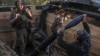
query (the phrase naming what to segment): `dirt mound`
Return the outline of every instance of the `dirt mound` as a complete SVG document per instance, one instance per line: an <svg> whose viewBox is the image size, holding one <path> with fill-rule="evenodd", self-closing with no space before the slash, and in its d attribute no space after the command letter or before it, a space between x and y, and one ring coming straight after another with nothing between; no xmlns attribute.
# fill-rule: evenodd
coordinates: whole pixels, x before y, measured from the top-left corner
<svg viewBox="0 0 100 56"><path fill-rule="evenodd" d="M18 56L14 50L10 48L7 44L2 41L0 41L0 56Z"/></svg>

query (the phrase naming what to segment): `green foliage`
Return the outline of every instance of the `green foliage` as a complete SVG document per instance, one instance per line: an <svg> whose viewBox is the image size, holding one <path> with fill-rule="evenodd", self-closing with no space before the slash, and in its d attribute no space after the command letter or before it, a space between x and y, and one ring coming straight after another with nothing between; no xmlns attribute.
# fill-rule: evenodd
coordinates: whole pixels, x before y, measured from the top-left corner
<svg viewBox="0 0 100 56"><path fill-rule="evenodd" d="M49 0L21 0L24 1L26 5L39 5L44 4ZM0 6L14 6L15 0L0 0Z"/></svg>
<svg viewBox="0 0 100 56"><path fill-rule="evenodd" d="M26 0L26 4L31 5L40 5L44 3L45 1L49 1L47 0Z"/></svg>
<svg viewBox="0 0 100 56"><path fill-rule="evenodd" d="M13 6L15 1L16 0L0 0L0 6Z"/></svg>

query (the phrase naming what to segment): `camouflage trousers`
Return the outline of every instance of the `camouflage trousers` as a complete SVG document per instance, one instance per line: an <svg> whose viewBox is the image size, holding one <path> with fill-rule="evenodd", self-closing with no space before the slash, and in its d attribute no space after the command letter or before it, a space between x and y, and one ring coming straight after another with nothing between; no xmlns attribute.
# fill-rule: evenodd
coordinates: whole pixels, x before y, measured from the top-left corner
<svg viewBox="0 0 100 56"><path fill-rule="evenodd" d="M16 33L17 37L16 42L15 51L21 56L23 56L25 51L26 44L27 40L27 33L26 29L21 29L23 30L16 30Z"/></svg>

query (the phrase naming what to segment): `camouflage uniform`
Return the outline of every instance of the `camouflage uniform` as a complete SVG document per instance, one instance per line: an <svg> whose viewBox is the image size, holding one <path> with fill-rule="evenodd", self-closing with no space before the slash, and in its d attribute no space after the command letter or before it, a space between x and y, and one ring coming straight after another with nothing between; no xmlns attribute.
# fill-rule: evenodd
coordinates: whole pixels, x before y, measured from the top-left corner
<svg viewBox="0 0 100 56"><path fill-rule="evenodd" d="M16 42L16 50L19 55L23 56L24 54L25 49L26 45L26 41L27 35L26 29L22 29L24 30L16 30L17 37Z"/></svg>
<svg viewBox="0 0 100 56"><path fill-rule="evenodd" d="M16 42L16 44L15 49L17 53L21 56L25 55L24 54L25 49L26 45L27 40L26 42L27 36L27 30L26 29L27 25L26 27L27 23L27 18L23 13L19 12L20 16L19 18L18 16L18 18L14 23L12 26L15 28L17 37ZM12 17L14 14L13 12L13 14ZM17 13L18 13L18 12L17 11ZM16 13L15 12L15 14L16 14Z"/></svg>

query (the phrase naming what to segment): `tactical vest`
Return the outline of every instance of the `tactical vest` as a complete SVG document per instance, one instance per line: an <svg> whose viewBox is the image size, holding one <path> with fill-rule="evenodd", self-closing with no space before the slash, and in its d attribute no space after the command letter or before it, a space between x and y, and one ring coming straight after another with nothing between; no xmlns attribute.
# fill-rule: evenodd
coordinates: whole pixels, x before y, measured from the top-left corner
<svg viewBox="0 0 100 56"><path fill-rule="evenodd" d="M20 12L19 13L20 15L16 21L14 22L13 27L16 29L23 29L27 27L27 18L25 14Z"/></svg>

